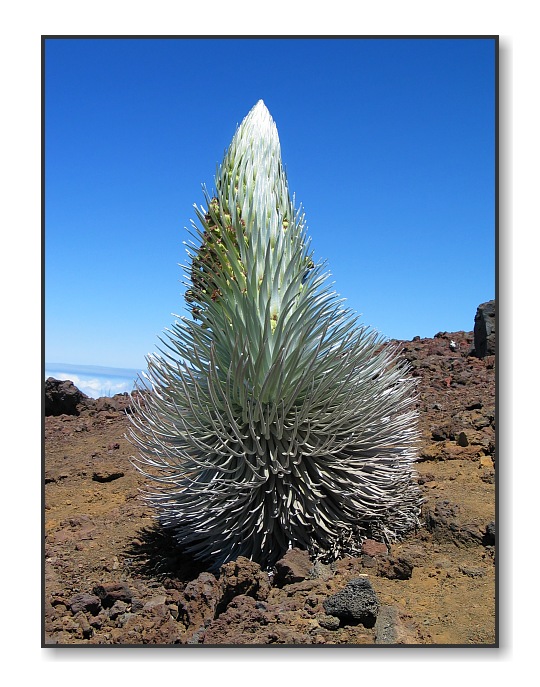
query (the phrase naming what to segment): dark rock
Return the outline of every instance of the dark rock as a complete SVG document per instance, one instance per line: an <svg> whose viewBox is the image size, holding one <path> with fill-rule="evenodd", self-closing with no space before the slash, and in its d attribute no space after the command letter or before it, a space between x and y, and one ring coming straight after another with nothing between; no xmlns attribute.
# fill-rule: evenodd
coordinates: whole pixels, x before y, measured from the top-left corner
<svg viewBox="0 0 540 687"><path fill-rule="evenodd" d="M104 608L109 608L113 606L116 601L122 601L130 603L133 596L132 592L129 588L126 583L117 582L94 586L93 593L95 594L101 599L101 603Z"/></svg>
<svg viewBox="0 0 540 687"><path fill-rule="evenodd" d="M55 473L49 472L51 471L46 471L45 474L45 480L44 478L45 485L52 483L58 483L64 480L69 476L67 472L63 471Z"/></svg>
<svg viewBox="0 0 540 687"><path fill-rule="evenodd" d="M469 546L481 545L483 541L483 533L480 526L477 522L468 522L461 525L454 538L454 540L458 545Z"/></svg>
<svg viewBox="0 0 540 687"><path fill-rule="evenodd" d="M493 417L489 414L484 414L476 413L471 418L471 423L475 429L479 430L490 426L493 421Z"/></svg>
<svg viewBox="0 0 540 687"><path fill-rule="evenodd" d="M494 546L496 541L496 527L495 522L492 521L486 526L482 544L483 543L486 546Z"/></svg>
<svg viewBox="0 0 540 687"><path fill-rule="evenodd" d="M452 532L458 529L457 520L459 512L459 505L453 504L446 500L438 500L433 508L426 508L424 511L424 517L426 529L436 536L436 539L440 540L449 539L445 535L448 530Z"/></svg>
<svg viewBox="0 0 540 687"><path fill-rule="evenodd" d="M116 622L116 627L111 629L112 641L107 643L118 644L133 644L136 636L139 644L166 645L179 644L183 643L183 626L175 620L171 616L162 606L157 606L151 609L136 614L127 612L119 617Z"/></svg>
<svg viewBox="0 0 540 687"><path fill-rule="evenodd" d="M403 561L405 561L414 568L425 565L427 558L427 552L425 547L417 543L411 543L403 546L399 558Z"/></svg>
<svg viewBox="0 0 540 687"><path fill-rule="evenodd" d="M480 400L476 400L474 401L473 401L467 405L466 406L466 410L478 410L483 408L483 402Z"/></svg>
<svg viewBox="0 0 540 687"><path fill-rule="evenodd" d="M483 358L486 356L496 354L496 302L492 300L478 306L474 321L474 355L479 358Z"/></svg>
<svg viewBox="0 0 540 687"><path fill-rule="evenodd" d="M117 469L110 467L102 467L93 472L92 480L101 483L105 483L110 482L123 477L125 473Z"/></svg>
<svg viewBox="0 0 540 687"><path fill-rule="evenodd" d="M422 485L430 482L435 481L435 475L432 473L425 473L424 475L419 477L418 480L418 484Z"/></svg>
<svg viewBox="0 0 540 687"><path fill-rule="evenodd" d="M449 428L437 425L437 426L432 427L431 432L431 438L435 441L444 441L449 438Z"/></svg>
<svg viewBox="0 0 540 687"><path fill-rule="evenodd" d="M203 639L203 644L246 644L257 643L256 637L260 630L262 625L266 625L266 610L254 598L243 595L239 595L232 600L225 612L220 615L218 619L210 624Z"/></svg>
<svg viewBox="0 0 540 687"><path fill-rule="evenodd" d="M54 620L57 616L57 613L55 607L54 607L49 599L45 599L44 604L44 615L46 619Z"/></svg>
<svg viewBox="0 0 540 687"><path fill-rule="evenodd" d="M276 564L276 574L274 580L274 584L279 587L283 587L285 585L303 581L310 576L312 568L308 552L297 548L291 548Z"/></svg>
<svg viewBox="0 0 540 687"><path fill-rule="evenodd" d="M373 627L379 610L379 603L376 595L368 579L364 578L356 578L349 582L346 587L323 602L323 606L326 613L337 617L346 622L351 622L361 623L366 627Z"/></svg>
<svg viewBox="0 0 540 687"><path fill-rule="evenodd" d="M84 406L85 401L90 398L82 392L69 380L62 381L49 377L45 382L44 394L45 394L45 416L73 415L78 416Z"/></svg>
<svg viewBox="0 0 540 687"><path fill-rule="evenodd" d="M287 597L296 597L299 592L302 593L302 592L306 593L318 588L321 586L321 580L316 578L310 578L310 579L288 585L283 588L285 593L286 593Z"/></svg>
<svg viewBox="0 0 540 687"><path fill-rule="evenodd" d="M89 625L93 628L98 630L102 628L109 618L109 617L106 611L102 609L99 613L95 616L90 617L89 621Z"/></svg>
<svg viewBox="0 0 540 687"><path fill-rule="evenodd" d="M85 611L89 612L93 615L97 615L101 609L101 601L99 597L94 594L84 593L80 593L75 595L68 601L68 605L71 611L74 615L81 611Z"/></svg>
<svg viewBox="0 0 540 687"><path fill-rule="evenodd" d="M493 470L491 470L481 474L480 479L485 483L490 484L494 484L495 482L495 474Z"/></svg>
<svg viewBox="0 0 540 687"><path fill-rule="evenodd" d="M95 523L87 514L81 514L60 522L61 529L56 534L56 539L59 541L67 541L71 540L78 541L91 540L94 536L96 529Z"/></svg>
<svg viewBox="0 0 540 687"><path fill-rule="evenodd" d="M469 445L469 441L465 432L461 431L463 432L460 432L457 438L457 444L462 447L465 447Z"/></svg>
<svg viewBox="0 0 540 687"><path fill-rule="evenodd" d="M167 599L166 595L160 595L153 597L144 604L143 610L147 610L154 609L161 606L166 606Z"/></svg>
<svg viewBox="0 0 540 687"><path fill-rule="evenodd" d="M197 630L197 631L192 633L186 640L185 644L191 645L202 644L204 641L206 633L205 629L202 627Z"/></svg>

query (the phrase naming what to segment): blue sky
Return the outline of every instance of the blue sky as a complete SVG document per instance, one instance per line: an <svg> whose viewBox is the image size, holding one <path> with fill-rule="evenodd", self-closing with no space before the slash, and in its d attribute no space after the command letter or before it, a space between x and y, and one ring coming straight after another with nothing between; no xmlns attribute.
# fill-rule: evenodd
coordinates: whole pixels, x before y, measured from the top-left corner
<svg viewBox="0 0 540 687"><path fill-rule="evenodd" d="M277 124L291 192L303 206L316 258L326 260L337 290L366 323L390 338L430 337L439 331L472 330L477 305L495 297L495 41L490 39L103 39L52 39L46 40L45 109L45 357L48 362L143 369L145 355L156 350L161 333L184 311L181 267L194 203L203 203L202 182L211 190L216 167L242 118L261 97Z"/></svg>

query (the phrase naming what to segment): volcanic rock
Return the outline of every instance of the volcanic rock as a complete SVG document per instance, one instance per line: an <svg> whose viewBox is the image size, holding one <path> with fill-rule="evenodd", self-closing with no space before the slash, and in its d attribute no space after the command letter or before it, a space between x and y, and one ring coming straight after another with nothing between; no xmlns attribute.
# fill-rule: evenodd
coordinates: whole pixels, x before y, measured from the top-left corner
<svg viewBox="0 0 540 687"><path fill-rule="evenodd" d="M478 306L474 321L474 355L479 358L483 358L488 355L495 355L496 351L496 302L492 300Z"/></svg>
<svg viewBox="0 0 540 687"><path fill-rule="evenodd" d="M131 601L133 594L126 583L120 582L114 582L110 583L95 586L92 592L101 599L101 603L104 608L109 608L113 606L116 601L132 602Z"/></svg>
<svg viewBox="0 0 540 687"><path fill-rule="evenodd" d="M196 633L200 633L214 618L217 606L222 596L221 586L216 577L211 572L202 572L197 578L186 585L182 599L178 602L178 621L183 623L187 631L184 641L190 642Z"/></svg>
<svg viewBox="0 0 540 687"><path fill-rule="evenodd" d="M276 564L276 575L274 580L274 584L280 587L290 584L302 581L309 577L312 569L312 564L310 560L308 552L297 548L293 548L288 550L284 556Z"/></svg>
<svg viewBox="0 0 540 687"><path fill-rule="evenodd" d="M263 600L267 598L270 590L270 585L268 574L262 571L259 565L240 555L236 561L231 561L223 565L220 570L220 574L221 598L216 609L216 617L224 611L230 601L235 597L241 595L245 595L250 596L258 600Z"/></svg>
<svg viewBox="0 0 540 687"><path fill-rule="evenodd" d="M395 557L389 557L379 561L378 564L377 574L388 579L397 579L402 580L411 579L413 568L414 567L410 560L403 557L393 558Z"/></svg>
<svg viewBox="0 0 540 687"><path fill-rule="evenodd" d="M379 602L371 584L367 578L357 578L350 581L342 590L325 600L323 604L324 609L328 615L336 616L345 622L360 622L367 627L373 627L379 610Z"/></svg>
<svg viewBox="0 0 540 687"><path fill-rule="evenodd" d="M97 615L101 609L101 601L99 597L93 594L85 593L78 593L71 598L68 603L70 609L74 615L81 611L87 611L95 615Z"/></svg>
<svg viewBox="0 0 540 687"><path fill-rule="evenodd" d="M486 527L483 540L484 545L491 546L495 545L496 537L496 527L495 522L491 521Z"/></svg>
<svg viewBox="0 0 540 687"><path fill-rule="evenodd" d="M388 552L387 546L383 543L370 539L366 539L362 544L361 551L362 553L372 557L381 556L385 556Z"/></svg>
<svg viewBox="0 0 540 687"><path fill-rule="evenodd" d="M82 392L69 380L61 381L50 376L45 382L45 416L75 415L79 415L85 401L90 398Z"/></svg>

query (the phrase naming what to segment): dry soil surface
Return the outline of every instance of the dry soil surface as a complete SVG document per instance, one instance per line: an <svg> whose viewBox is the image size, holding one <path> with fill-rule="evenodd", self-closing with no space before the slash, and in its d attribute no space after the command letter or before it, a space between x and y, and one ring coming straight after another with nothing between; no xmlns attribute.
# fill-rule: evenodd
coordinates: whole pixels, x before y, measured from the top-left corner
<svg viewBox="0 0 540 687"><path fill-rule="evenodd" d="M176 549L170 536L159 528L152 511L139 496L145 481L129 462L134 449L125 437L128 423L123 396L89 402L78 414L45 417L43 645L230 645L353 644L496 645L495 484L495 357L480 359L470 356L472 332L455 332L400 343L419 381L418 404L423 437L417 469L424 500L420 529L389 549L379 542L365 541L363 555L326 565L312 563L306 553L292 549L271 574L243 558L228 564L215 574ZM376 621L339 618L326 612L324 602L358 578L368 580L379 604Z"/></svg>

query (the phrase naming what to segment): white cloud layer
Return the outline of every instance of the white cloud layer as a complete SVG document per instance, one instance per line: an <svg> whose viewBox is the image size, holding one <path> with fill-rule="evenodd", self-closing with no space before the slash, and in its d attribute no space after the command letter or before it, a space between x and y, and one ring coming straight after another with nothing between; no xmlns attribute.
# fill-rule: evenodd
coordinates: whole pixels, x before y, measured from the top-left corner
<svg viewBox="0 0 540 687"><path fill-rule="evenodd" d="M102 396L110 397L119 393L132 392L134 383L134 377L122 377L114 375L95 375L79 373L59 371L51 369L45 371L45 378L52 377L63 381L68 380L72 381L77 388L91 398L98 398Z"/></svg>

